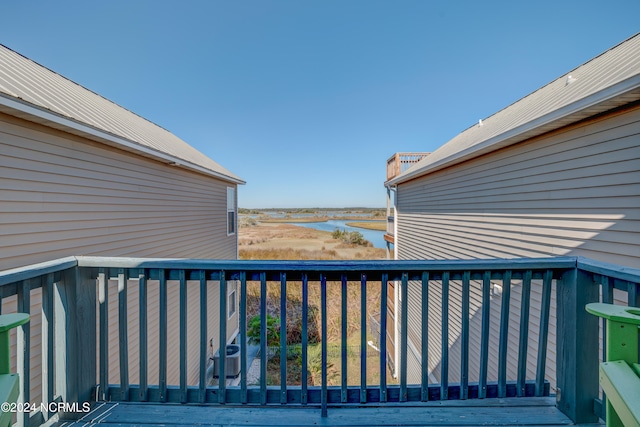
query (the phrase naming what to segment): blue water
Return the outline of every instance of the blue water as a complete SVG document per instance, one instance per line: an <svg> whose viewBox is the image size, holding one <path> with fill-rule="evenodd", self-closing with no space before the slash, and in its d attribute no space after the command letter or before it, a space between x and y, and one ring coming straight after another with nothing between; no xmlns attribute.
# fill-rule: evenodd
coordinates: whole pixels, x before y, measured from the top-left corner
<svg viewBox="0 0 640 427"><path fill-rule="evenodd" d="M297 223L290 223L290 224L319 230L332 232L337 228L348 231L359 231L364 237L364 238L372 243L374 247L381 248L386 248L386 242L383 237L384 233L383 231L371 230L347 226L346 223L351 222L356 222L353 220L329 220L325 222ZM367 222L362 220L357 220L357 222Z"/></svg>

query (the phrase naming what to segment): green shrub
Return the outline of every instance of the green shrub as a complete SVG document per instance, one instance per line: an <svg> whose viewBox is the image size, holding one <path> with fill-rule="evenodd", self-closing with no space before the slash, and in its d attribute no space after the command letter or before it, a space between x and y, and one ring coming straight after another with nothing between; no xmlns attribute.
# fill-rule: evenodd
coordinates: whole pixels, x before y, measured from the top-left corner
<svg viewBox="0 0 640 427"><path fill-rule="evenodd" d="M371 243L365 239L361 232L355 231L350 232L345 230L341 230L337 228L333 231L332 236L335 239L340 240L347 244L366 246L371 246Z"/></svg>
<svg viewBox="0 0 640 427"><path fill-rule="evenodd" d="M267 314L266 320L267 338L266 346L278 346L280 341L280 318ZM250 319L247 326L247 336L250 343L256 345L260 344L260 340L261 320L259 314Z"/></svg>

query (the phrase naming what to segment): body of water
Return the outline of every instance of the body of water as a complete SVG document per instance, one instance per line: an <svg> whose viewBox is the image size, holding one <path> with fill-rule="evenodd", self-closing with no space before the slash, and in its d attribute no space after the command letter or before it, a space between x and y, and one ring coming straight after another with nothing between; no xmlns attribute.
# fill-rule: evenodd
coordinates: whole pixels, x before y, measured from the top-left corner
<svg viewBox="0 0 640 427"><path fill-rule="evenodd" d="M270 216L274 218L284 218L288 215L293 218L304 218L317 216L336 217L334 216L347 217L372 217L373 213L369 212L358 213L338 211L325 211L313 213L287 213L271 211L264 211L263 213Z"/></svg>
<svg viewBox="0 0 640 427"><path fill-rule="evenodd" d="M384 231L372 230L365 229L347 226L346 223L355 221L343 220L329 220L325 222L298 223L296 222L289 223L298 226L311 228L319 230L333 232L336 228L348 231L359 231L364 237L364 238L372 243L374 247L381 248L386 248L386 242L383 237L384 235ZM357 220L357 222L367 222L362 220Z"/></svg>

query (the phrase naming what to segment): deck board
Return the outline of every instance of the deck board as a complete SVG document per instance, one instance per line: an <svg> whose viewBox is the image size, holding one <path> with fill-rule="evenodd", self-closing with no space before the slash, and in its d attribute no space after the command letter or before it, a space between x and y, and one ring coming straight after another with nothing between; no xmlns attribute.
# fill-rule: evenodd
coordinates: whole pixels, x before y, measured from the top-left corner
<svg viewBox="0 0 640 427"><path fill-rule="evenodd" d="M572 425L571 421L555 407L555 398L507 398L459 401L433 402L362 407L358 405L337 407L329 407L327 418L321 418L321 409L315 406L283 406L275 405L268 407L229 405L222 406L214 405L124 403L101 403L90 413L77 422L59 422L57 426L78 427L99 424L109 427L138 425L146 426L271 426L446 426L511 425L540 426L553 426Z"/></svg>

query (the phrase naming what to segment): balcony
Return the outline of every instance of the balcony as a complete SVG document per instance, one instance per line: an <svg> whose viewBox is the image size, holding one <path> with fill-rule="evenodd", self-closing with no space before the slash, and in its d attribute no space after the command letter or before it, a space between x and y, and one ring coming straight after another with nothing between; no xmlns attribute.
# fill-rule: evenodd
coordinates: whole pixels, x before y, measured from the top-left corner
<svg viewBox="0 0 640 427"><path fill-rule="evenodd" d="M629 305L640 306L640 271L573 257L532 259L451 261L268 262L72 257L0 273L0 298L15 300L15 311L41 315L41 322L22 325L16 334L16 365L22 381L20 401L39 405L32 411L17 414L16 424L66 423L82 417L79 423L145 424L304 425L324 424L343 425L449 424L462 421L505 425L542 424L557 425L598 422L603 407L598 389L599 321L583 309L588 302L613 302L613 294L626 296ZM237 290L240 336L247 336L248 289L257 289L261 325L267 325L267 295L278 294L280 325L286 325L292 303L301 312L301 343L295 359L280 358L278 379L267 380L267 357L260 357L257 383L248 382L248 344L240 339L240 374L234 386L224 380L212 385L207 375L210 334L227 337L231 286ZM430 358L437 354L437 368L419 370L419 381L409 381L411 344L422 349L419 366L435 366ZM440 340L427 342L428 333L414 337L412 307L421 307L422 318L416 322L427 328L438 328ZM481 328L470 327L470 288L475 286L482 291L477 313ZM337 306L345 320L350 309L356 311L357 329L328 315L329 304ZM330 359L329 328L338 328L340 354L334 363ZM490 293L499 283L503 304L497 318L491 313ZM206 326L211 309L207 295L214 296L220 305L215 331ZM547 350L552 310L557 320L555 334L559 338L555 354ZM173 286L180 304L178 312L168 313L168 290ZM375 346L368 345L372 327L378 336L397 339L391 355L386 339L378 339ZM520 297L519 315L509 314L509 301L517 286ZM490 335L499 329L496 361L489 358ZM267 355L267 327L260 327L259 355ZM316 377L311 382L312 346L320 349ZM346 342L359 348L355 364L350 362ZM287 354L287 333L280 333L279 354ZM398 316L377 315L377 325L371 325L371 313L387 313L391 308ZM393 358L398 379L390 379L388 358ZM190 326L188 314L194 312L203 327ZM548 373L547 358L555 357L555 376ZM296 367L302 367L299 382L287 376ZM308 338L312 326L317 328L319 339L313 344ZM451 302L456 294L462 301L459 316ZM435 320L428 315L436 308L447 314ZM459 345L454 359L450 343L454 336ZM519 330L518 340L509 340L508 330ZM86 402L92 406L90 414L77 411ZM537 287L542 300L534 302L530 295ZM294 302L287 298L295 289L302 296ZM227 341L222 339L219 354L226 354ZM470 352L470 342L479 344L478 354ZM189 377L188 368L196 367L196 381ZM538 340L531 340L531 324L535 325ZM119 338L113 347L108 338L115 332ZM185 357L194 348L198 351L195 360ZM176 348L179 356L175 361L167 353ZM218 372L225 372L225 357L221 358ZM476 360L480 371L470 369L470 360ZM339 301L327 301L328 294L338 295ZM496 365L495 379L486 368ZM555 306L550 301L555 287L557 298ZM78 407L58 407L59 403L74 404ZM110 326L110 316L115 319L116 329ZM389 292L398 294L397 305ZM436 302L430 289L440 296Z"/></svg>
<svg viewBox="0 0 640 427"><path fill-rule="evenodd" d="M420 153L400 152L396 153L387 160L387 181L392 179L399 175L403 172L409 168L414 164L417 163L425 157L431 153L425 153L425 152Z"/></svg>

